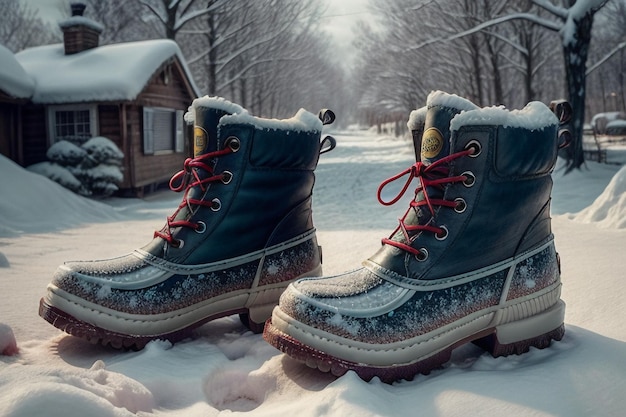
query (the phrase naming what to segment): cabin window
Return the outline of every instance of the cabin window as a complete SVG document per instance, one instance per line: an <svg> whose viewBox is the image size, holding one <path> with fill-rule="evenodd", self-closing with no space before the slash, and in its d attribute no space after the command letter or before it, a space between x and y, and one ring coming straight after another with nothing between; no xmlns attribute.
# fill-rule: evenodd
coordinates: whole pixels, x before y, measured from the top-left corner
<svg viewBox="0 0 626 417"><path fill-rule="evenodd" d="M78 144L83 143L90 138L97 135L97 130L96 105L88 106L52 106L48 107L49 135L52 144L62 140L66 140Z"/></svg>
<svg viewBox="0 0 626 417"><path fill-rule="evenodd" d="M144 154L148 155L161 154L176 152L184 152L183 117L185 113L181 110L170 109L166 108L144 107L143 112L143 142Z"/></svg>

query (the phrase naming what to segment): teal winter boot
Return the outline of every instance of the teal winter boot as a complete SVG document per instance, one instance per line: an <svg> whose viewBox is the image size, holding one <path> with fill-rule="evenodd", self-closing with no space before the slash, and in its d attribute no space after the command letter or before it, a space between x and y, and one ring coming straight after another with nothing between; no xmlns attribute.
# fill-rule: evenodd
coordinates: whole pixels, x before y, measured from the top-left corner
<svg viewBox="0 0 626 417"><path fill-rule="evenodd" d="M419 152L418 163L381 184L404 178L403 193L414 178L419 180L414 199L393 233L383 240L380 250L364 262L361 268L337 276L301 279L291 284L283 294L265 328L264 337L271 344L299 361L339 376L352 369L365 380L377 377L386 382L410 378L419 373L426 373L448 361L453 348L472 341L497 356L526 352L531 346L543 348L563 336L564 303L560 299L560 266L552 235L550 216L551 174L557 158L557 136L559 121L547 106L534 101L521 110L509 111L501 107L481 108L457 96L435 91L429 95L426 108L413 112L410 123ZM387 205L398 201L400 196L390 201L380 201Z"/></svg>
<svg viewBox="0 0 626 417"><path fill-rule="evenodd" d="M301 109L292 119L281 120L252 117L242 108L221 98L203 97L193 102L195 156L185 162L184 169L173 177L170 183L172 190L185 192L180 205L161 230L155 232L153 240L144 247L124 256L106 260L67 262L59 268L40 303L40 315L47 321L70 334L98 343L121 347L140 348L153 339L180 340L190 335L192 330L210 320L232 314L239 314L246 325L259 333L288 283L299 277L321 274L321 257L312 220L311 201L315 170L320 153L335 146L332 137L320 142L322 120L329 124L335 116L329 111L320 114L320 118Z"/></svg>

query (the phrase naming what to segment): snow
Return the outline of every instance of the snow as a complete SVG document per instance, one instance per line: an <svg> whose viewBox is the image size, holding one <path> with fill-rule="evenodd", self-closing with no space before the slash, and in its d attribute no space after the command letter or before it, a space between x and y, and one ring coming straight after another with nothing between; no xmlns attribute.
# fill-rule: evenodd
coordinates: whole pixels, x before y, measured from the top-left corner
<svg viewBox="0 0 626 417"><path fill-rule="evenodd" d="M597 223L599 227L614 229L626 229L626 167L624 165L612 179L604 191L591 205L572 217L576 221L584 223L589 223L593 222Z"/></svg>
<svg viewBox="0 0 626 417"><path fill-rule="evenodd" d="M438 90L430 93L427 98L427 107L440 106L444 107L448 107L466 111L473 110L478 108L475 104L464 98L454 94L446 93Z"/></svg>
<svg viewBox="0 0 626 417"><path fill-rule="evenodd" d="M199 107L208 107L222 110L231 114L220 118L220 125L235 124L248 124L260 129L276 130L281 129L300 131L322 131L322 123L318 117L301 108L292 118L286 119L272 119L260 118L250 115L247 110L221 97L204 96L194 100L188 111L185 115L185 122L192 124L194 120L195 109Z"/></svg>
<svg viewBox="0 0 626 417"><path fill-rule="evenodd" d="M59 22L59 26L63 29L79 25L86 26L94 30L100 34L104 29L103 25L93 20L83 16L76 15Z"/></svg>
<svg viewBox="0 0 626 417"><path fill-rule="evenodd" d="M281 129L295 131L322 131L322 122L317 116L303 109L299 109L294 116L288 119L266 119L253 116L246 112L225 116L220 119L220 124L224 125L231 124L248 124L260 129L277 130Z"/></svg>
<svg viewBox="0 0 626 417"><path fill-rule="evenodd" d="M47 179L28 172L0 156L0 191L5 198L0 199L0 252L8 261L1 264L0 345L14 336L19 353L0 357L0 413L1 417L50 416L216 416L222 414L261 416L297 415L301 417L418 415L423 416L622 416L626 405L626 323L622 317L626 307L624 282L626 235L624 224L626 168L589 162L584 169L564 176L564 164L559 162L554 175L552 225L562 265L563 298L567 304L565 338L545 350L533 349L525 355L495 359L471 344L457 349L449 363L429 375L388 385L375 379L367 384L350 372L339 379L310 369L283 355L245 328L236 316L220 319L200 327L193 338L176 344L156 340L140 352L125 352L94 346L60 332L37 316L38 302L59 263L74 259L102 259L127 253L146 243L178 205L181 195L167 191L153 194L144 199L115 199L97 202L76 196ZM411 196L389 208L377 204L376 191L380 182L412 164L413 146L408 140L391 138L364 131L333 132L338 148L320 158L314 192L314 219L324 254L324 272L329 275L351 269L376 251L381 241L396 225Z"/></svg>
<svg viewBox="0 0 626 417"><path fill-rule="evenodd" d="M490 125L508 127L521 127L531 130L540 130L548 126L558 124L558 120L554 114L542 103L538 102L530 102L522 110L513 110L509 111L502 106L496 106L467 111L462 112L453 118L450 125L450 129L454 131L465 125Z"/></svg>
<svg viewBox="0 0 626 417"><path fill-rule="evenodd" d="M32 97L34 103L56 104L98 101L134 100L158 69L169 60L176 57L185 71L189 74L182 52L174 41L163 39L105 45L70 55L64 55L64 48L62 44L47 45L29 48L16 54L15 58L28 74L35 80L36 88ZM194 86L196 94L199 90Z"/></svg>
<svg viewBox="0 0 626 417"><path fill-rule="evenodd" d="M188 111L185 115L185 119L189 124L193 124L194 121L195 109L199 107L204 107L218 109L231 114L237 114L247 112L242 107L223 98L224 97L210 96L205 95L205 96L194 99Z"/></svg>
<svg viewBox="0 0 626 417"><path fill-rule="evenodd" d="M23 169L2 155L0 155L0 191L3 196L12 196L0 198L0 237L12 236L24 233L34 233L59 231L85 223L104 222L123 219L116 210L105 204L80 197L70 192L55 182L38 174Z"/></svg>
<svg viewBox="0 0 626 417"><path fill-rule="evenodd" d="M565 46L570 45L575 42L576 32L576 24L587 15L593 13L601 7L607 0L583 0L577 1L572 4L567 11L567 17L564 25L562 31L563 45Z"/></svg>
<svg viewBox="0 0 626 417"><path fill-rule="evenodd" d="M18 98L29 98L33 95L35 87L35 82L26 72L16 59L14 55L9 49L2 45L0 45L0 61L3 65L0 65L0 91L3 91L13 97Z"/></svg>

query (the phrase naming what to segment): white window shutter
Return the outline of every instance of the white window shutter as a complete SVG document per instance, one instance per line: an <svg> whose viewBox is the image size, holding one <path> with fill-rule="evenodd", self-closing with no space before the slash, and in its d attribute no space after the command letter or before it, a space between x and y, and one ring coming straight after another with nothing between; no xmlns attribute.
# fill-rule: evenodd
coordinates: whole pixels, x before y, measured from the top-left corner
<svg viewBox="0 0 626 417"><path fill-rule="evenodd" d="M149 155L154 154L154 113L153 109L144 107L143 112L143 150L144 154Z"/></svg>
<svg viewBox="0 0 626 417"><path fill-rule="evenodd" d="M175 119L175 150L177 153L181 153L185 151L184 132L184 110L176 110L174 115Z"/></svg>

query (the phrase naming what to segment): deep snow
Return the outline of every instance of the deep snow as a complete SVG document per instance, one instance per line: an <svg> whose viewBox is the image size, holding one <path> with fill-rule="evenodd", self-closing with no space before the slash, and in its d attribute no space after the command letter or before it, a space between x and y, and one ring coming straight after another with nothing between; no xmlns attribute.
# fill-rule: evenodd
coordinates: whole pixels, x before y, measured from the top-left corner
<svg viewBox="0 0 626 417"><path fill-rule="evenodd" d="M155 341L139 352L123 352L92 345L62 333L38 317L37 304L56 267L65 260L102 258L120 255L146 243L179 203L180 195L169 192L154 194L145 199L111 199L101 203L76 196L47 179L23 170L0 156L0 282L2 286L0 308L0 352L16 340L19 353L0 357L0 416L125 416L129 415L200 416L244 413L254 416L407 416L623 416L626 405L626 324L623 319L626 261L623 252L626 246L625 201L626 167L588 162L586 168L564 176L560 165L554 175L553 228L562 263L563 299L567 302L565 339L544 350L533 349L525 355L495 359L472 345L458 348L449 364L429 375L388 385L376 380L366 384L351 372L338 379L303 366L285 356L245 329L236 316L220 319L200 328L193 339L173 345ZM380 182L412 164L412 145L405 139L394 139L363 131L337 132L338 148L320 158L314 195L314 217L324 254L324 272L337 273L355 267L376 250L381 238L388 235L407 206L406 199L387 209L376 202L376 190Z"/></svg>

